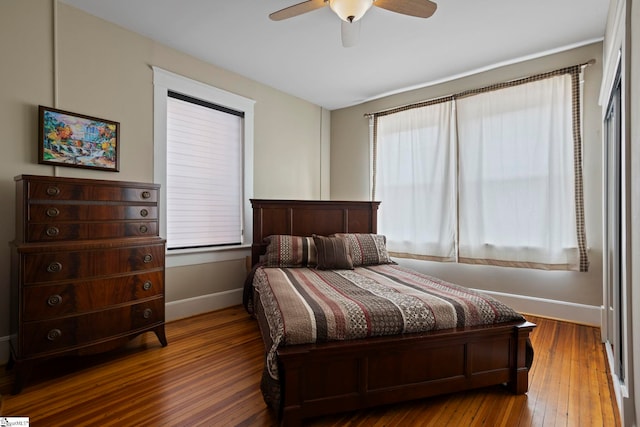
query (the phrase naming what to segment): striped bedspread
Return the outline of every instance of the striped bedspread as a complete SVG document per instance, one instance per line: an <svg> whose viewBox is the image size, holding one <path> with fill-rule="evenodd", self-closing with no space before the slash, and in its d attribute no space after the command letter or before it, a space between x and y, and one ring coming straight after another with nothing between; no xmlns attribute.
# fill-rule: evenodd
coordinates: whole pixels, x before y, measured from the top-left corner
<svg viewBox="0 0 640 427"><path fill-rule="evenodd" d="M492 297L392 264L359 267L354 270L319 270L308 268L258 268L255 272L253 284L269 326L272 348L267 356L270 374L275 380L275 352L279 346L340 340L349 340L377 336L419 332L457 327L499 323L524 319L520 314Z"/></svg>

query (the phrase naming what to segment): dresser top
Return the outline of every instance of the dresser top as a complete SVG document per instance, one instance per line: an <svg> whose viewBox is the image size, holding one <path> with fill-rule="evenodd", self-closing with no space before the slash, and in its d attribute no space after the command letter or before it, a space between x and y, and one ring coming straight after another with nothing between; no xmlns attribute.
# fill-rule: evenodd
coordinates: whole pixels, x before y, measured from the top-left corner
<svg viewBox="0 0 640 427"><path fill-rule="evenodd" d="M77 178L46 176L23 174L14 177L14 181L37 181L48 182L93 185L95 186L100 185L111 186L115 185L125 187L141 187L141 186L153 188L159 188L161 184L157 184L146 182L121 181L113 180L93 179Z"/></svg>

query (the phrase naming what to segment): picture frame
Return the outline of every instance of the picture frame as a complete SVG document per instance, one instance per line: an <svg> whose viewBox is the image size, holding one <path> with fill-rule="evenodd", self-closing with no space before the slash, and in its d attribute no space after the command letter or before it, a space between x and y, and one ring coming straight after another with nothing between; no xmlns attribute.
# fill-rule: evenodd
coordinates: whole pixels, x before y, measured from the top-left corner
<svg viewBox="0 0 640 427"><path fill-rule="evenodd" d="M39 116L38 163L59 166L82 168L119 172L119 148L120 128L118 122L43 106L39 106Z"/></svg>

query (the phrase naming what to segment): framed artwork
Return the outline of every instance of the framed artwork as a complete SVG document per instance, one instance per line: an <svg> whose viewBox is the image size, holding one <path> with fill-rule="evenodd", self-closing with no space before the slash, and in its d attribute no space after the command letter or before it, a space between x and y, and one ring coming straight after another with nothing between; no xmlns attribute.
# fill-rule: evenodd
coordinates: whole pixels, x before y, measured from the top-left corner
<svg viewBox="0 0 640 427"><path fill-rule="evenodd" d="M117 172L119 171L119 143L120 131L118 122L103 119L56 109L43 106L39 106L39 126L38 163L43 164L93 169Z"/></svg>

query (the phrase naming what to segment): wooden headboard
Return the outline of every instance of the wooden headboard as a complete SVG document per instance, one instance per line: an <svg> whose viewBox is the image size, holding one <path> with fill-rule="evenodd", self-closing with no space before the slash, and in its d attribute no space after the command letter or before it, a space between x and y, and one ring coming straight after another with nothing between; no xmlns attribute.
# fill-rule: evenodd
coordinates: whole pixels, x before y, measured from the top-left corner
<svg viewBox="0 0 640 427"><path fill-rule="evenodd" d="M270 235L280 234L301 236L322 235L329 235L335 233L377 233L377 212L380 202L338 201L298 200L277 200L251 199L253 210L253 226L252 265L258 263L260 255L264 254L266 247L263 239Z"/></svg>

